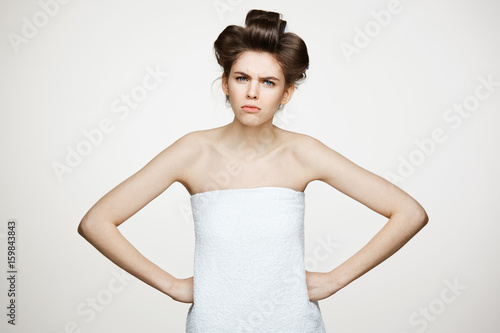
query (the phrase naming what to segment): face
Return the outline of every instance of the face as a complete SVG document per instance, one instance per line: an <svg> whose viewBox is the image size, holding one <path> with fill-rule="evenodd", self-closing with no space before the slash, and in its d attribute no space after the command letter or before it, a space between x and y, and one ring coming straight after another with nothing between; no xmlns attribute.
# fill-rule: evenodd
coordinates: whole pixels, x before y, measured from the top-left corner
<svg viewBox="0 0 500 333"><path fill-rule="evenodd" d="M256 126L267 122L271 122L280 104L285 105L290 99L294 89L292 84L289 88L285 87L285 78L281 67L273 55L267 52L245 51L240 56L233 64L228 78L223 75L222 86L224 93L230 97L231 106L237 120L246 125Z"/></svg>

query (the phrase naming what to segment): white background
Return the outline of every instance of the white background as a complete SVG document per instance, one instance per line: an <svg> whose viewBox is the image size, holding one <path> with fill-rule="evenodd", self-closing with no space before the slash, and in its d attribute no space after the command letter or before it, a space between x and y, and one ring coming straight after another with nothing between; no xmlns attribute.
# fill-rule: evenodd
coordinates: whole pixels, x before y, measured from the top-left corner
<svg viewBox="0 0 500 333"><path fill-rule="evenodd" d="M54 8L54 2L1 0L0 11L0 143L1 160L0 213L1 268L6 273L6 225L10 218L18 221L18 286L16 327L6 324L7 280L1 278L1 332L183 332L189 304L177 302L136 279L115 279L120 270L77 234L77 224L95 202L181 136L194 130L218 127L232 121L232 109L225 107L219 81L212 83L221 73L213 53L213 42L228 24L243 25L246 14L251 8L278 11L288 23L287 29L305 39L311 60L307 78L275 123L282 128L311 135L365 168L381 176L406 174L397 184L424 205L431 222L398 253L333 296L319 302L328 332L356 333L471 332L498 332L500 231L497 209L499 200L500 85L487 90L478 78L500 82L499 5L498 1L430 1L402 0L382 27L374 17L388 9L389 1L251 1L71 1ZM306 259L309 270L327 272L359 250L385 223L385 219L324 183L312 182L306 189ZM122 233L148 258L179 279L193 275L194 234L187 191L177 182L119 228ZM169 73L126 117L113 111L123 94L138 93L149 68ZM93 131L103 119L109 119L114 128L91 147L82 131ZM68 149L87 148L87 154L58 176L53 164L66 164ZM447 112L454 104L479 102L466 118ZM441 130L441 142L429 144L434 129ZM360 31L372 29L366 45L361 45ZM348 44L359 49L349 57L341 49ZM414 169L402 168L401 159L414 161ZM489 97L475 100L476 88ZM427 154L414 141L427 142ZM457 284L461 287L453 292L448 285ZM327 253L324 243L334 244Z"/></svg>

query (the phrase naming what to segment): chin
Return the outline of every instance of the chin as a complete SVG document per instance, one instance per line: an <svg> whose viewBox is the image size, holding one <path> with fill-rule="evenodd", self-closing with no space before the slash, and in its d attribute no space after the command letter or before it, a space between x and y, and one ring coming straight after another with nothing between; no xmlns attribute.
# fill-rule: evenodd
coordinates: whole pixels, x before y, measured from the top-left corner
<svg viewBox="0 0 500 333"><path fill-rule="evenodd" d="M272 123L272 118L267 120L263 121L260 119L244 119L238 118L238 121L243 125L251 127L257 127L265 124L269 122Z"/></svg>

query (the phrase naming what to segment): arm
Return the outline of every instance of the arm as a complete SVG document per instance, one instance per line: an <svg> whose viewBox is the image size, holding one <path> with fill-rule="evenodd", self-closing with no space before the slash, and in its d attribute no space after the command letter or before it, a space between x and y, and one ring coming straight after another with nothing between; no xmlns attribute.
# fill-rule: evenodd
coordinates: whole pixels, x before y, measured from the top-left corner
<svg viewBox="0 0 500 333"><path fill-rule="evenodd" d="M312 173L313 179L323 181L374 211L388 218L388 222L384 226L364 247L343 263L330 272L326 273L326 281L328 287L318 299L325 298L333 294L378 265L397 251L428 223L428 217L422 206L410 196L402 190L388 181L360 167L314 138L307 136L305 148L301 150L302 159Z"/></svg>
<svg viewBox="0 0 500 333"><path fill-rule="evenodd" d="M118 266L142 281L175 299L180 291L176 289L178 280L144 257L119 231L117 227L155 198L165 190L174 182L182 178L184 171L192 160L196 153L196 145L192 133L185 135L161 152L140 170L114 188L97 202L85 215L78 226L78 233L88 241L100 252ZM187 302L191 300L187 299L177 299Z"/></svg>

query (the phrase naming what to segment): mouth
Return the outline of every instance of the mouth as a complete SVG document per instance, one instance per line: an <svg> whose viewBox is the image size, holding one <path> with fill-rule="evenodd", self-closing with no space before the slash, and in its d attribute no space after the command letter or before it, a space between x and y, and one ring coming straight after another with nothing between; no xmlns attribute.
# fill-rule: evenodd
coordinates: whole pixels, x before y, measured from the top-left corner
<svg viewBox="0 0 500 333"><path fill-rule="evenodd" d="M260 111L260 108L254 105L244 105L243 107L242 105L242 110L246 112L252 113L256 113L256 112Z"/></svg>

